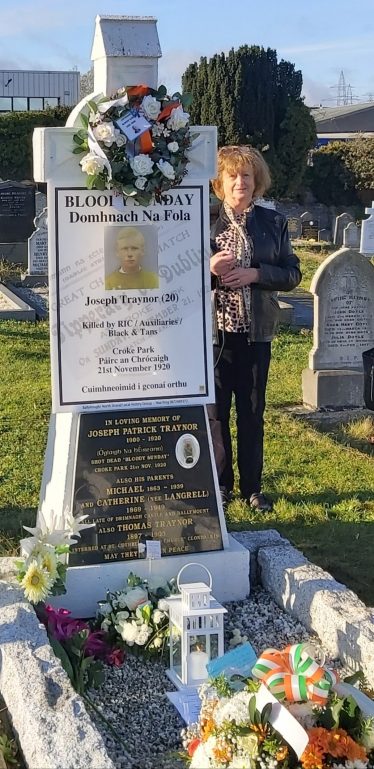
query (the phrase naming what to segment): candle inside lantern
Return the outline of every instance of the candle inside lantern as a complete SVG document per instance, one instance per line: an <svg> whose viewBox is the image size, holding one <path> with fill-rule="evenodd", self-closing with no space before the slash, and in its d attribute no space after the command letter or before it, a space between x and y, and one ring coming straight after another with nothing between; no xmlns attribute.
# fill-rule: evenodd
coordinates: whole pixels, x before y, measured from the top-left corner
<svg viewBox="0 0 374 769"><path fill-rule="evenodd" d="M193 680L204 680L208 677L208 673L206 667L209 661L209 655L198 646L195 651L190 652L189 659L189 666L190 678Z"/></svg>

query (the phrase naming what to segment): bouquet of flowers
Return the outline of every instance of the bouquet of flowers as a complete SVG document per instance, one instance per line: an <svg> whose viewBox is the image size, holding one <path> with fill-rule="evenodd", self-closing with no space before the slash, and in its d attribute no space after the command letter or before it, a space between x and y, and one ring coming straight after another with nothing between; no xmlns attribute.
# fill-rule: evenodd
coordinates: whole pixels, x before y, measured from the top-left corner
<svg viewBox="0 0 374 769"><path fill-rule="evenodd" d="M23 526L33 536L21 539L21 550L24 558L16 563L18 571L17 578L24 592L25 597L33 604L44 602L48 596L66 593L65 585L67 553L69 553L70 545L76 543L81 531L94 525L82 522L89 516L85 515L75 517L66 509L60 520L52 510L48 516L42 512L38 512L38 525L34 528Z"/></svg>
<svg viewBox="0 0 374 769"><path fill-rule="evenodd" d="M374 765L374 704L371 698L374 693L366 690L366 695L351 683L360 683L361 689L365 686L362 674L355 674L343 684L335 684L331 681L325 697L313 694L315 672L309 677L288 667L282 672L276 671L277 686L283 685L283 690L272 694L267 681L269 670L262 670L262 683L252 678L245 679L238 675L228 678L222 675L202 686L200 692L202 702L199 721L182 732L182 738L191 769L292 769L365 769ZM292 701L286 698L283 680L292 676ZM259 669L266 667L266 655L268 650L253 668L252 675L256 676ZM322 671L325 679L331 675L337 681L336 675L315 664ZM303 646L299 644L284 651L290 656L289 651ZM301 648L303 666L307 657ZM300 693L306 680L304 699Z"/></svg>
<svg viewBox="0 0 374 769"><path fill-rule="evenodd" d="M170 98L164 85L155 90L145 85L121 88L109 98L105 96L97 100L88 102L89 114L81 113L82 128L73 135L74 146L73 153L87 152L80 161L82 172L86 174L86 184L89 189L112 189L126 197L133 197L139 204L148 205L152 199L159 201L162 193L171 187L179 184L186 173L187 153L193 139L189 127L189 114L184 110L190 102L190 95L173 94Z"/></svg>
<svg viewBox="0 0 374 769"><path fill-rule="evenodd" d="M175 579L168 581L160 577L142 579L131 572L123 589L112 593L108 592L105 601L98 602L97 620L98 626L113 639L121 639L123 645L134 653L157 654L162 655L169 635L168 605L164 598L176 592Z"/></svg>

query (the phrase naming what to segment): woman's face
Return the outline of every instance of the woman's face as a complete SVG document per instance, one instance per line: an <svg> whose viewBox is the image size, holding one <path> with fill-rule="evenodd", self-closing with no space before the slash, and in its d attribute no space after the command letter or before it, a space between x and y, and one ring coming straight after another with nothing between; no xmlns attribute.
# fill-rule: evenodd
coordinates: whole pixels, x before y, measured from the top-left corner
<svg viewBox="0 0 374 769"><path fill-rule="evenodd" d="M252 200L255 187L255 182L253 169L248 164L237 171L232 171L224 170L222 174L222 183L224 199L233 210L237 212L242 212L248 207Z"/></svg>

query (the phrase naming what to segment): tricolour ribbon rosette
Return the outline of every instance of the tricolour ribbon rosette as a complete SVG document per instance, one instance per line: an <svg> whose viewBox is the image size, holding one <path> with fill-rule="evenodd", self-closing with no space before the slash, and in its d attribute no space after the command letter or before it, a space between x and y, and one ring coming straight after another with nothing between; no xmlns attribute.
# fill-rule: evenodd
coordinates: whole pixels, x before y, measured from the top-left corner
<svg viewBox="0 0 374 769"><path fill-rule="evenodd" d="M310 701L321 704L326 703L331 689L338 681L338 677L336 673L323 667L311 655L314 650L309 644L300 643L288 646L282 651L274 649L268 649L263 652L252 669L253 676L261 680L270 690L275 697L280 701L285 699L291 702L304 701Z"/></svg>

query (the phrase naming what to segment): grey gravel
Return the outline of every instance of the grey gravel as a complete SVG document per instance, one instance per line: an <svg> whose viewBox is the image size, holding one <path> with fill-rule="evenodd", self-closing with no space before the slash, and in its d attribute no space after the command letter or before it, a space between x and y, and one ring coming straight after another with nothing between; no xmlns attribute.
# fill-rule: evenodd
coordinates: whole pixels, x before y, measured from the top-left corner
<svg viewBox="0 0 374 769"><path fill-rule="evenodd" d="M124 740L128 752L134 760L130 765L123 759L122 748L98 716L91 714L105 741L108 752L117 769L178 769L183 766L175 755L175 751L181 751L180 731L185 724L167 698L166 692L174 689L165 674L166 665L159 662L145 661L129 654L121 668L106 667L106 682L99 691L91 691L90 696ZM225 620L225 648L229 648L228 643L235 627L245 634L257 653L268 647L282 648L288 644L311 640L315 646L320 647L319 639L313 636L295 619L280 609L263 589L255 589L246 601L227 604L228 613ZM339 665L338 660L328 660L329 665L335 667Z"/></svg>
<svg viewBox="0 0 374 769"><path fill-rule="evenodd" d="M24 286L15 286L11 288L21 299L34 308L39 316L43 318L47 317L49 310L49 299L48 286L43 284L39 285L36 285L31 288Z"/></svg>

